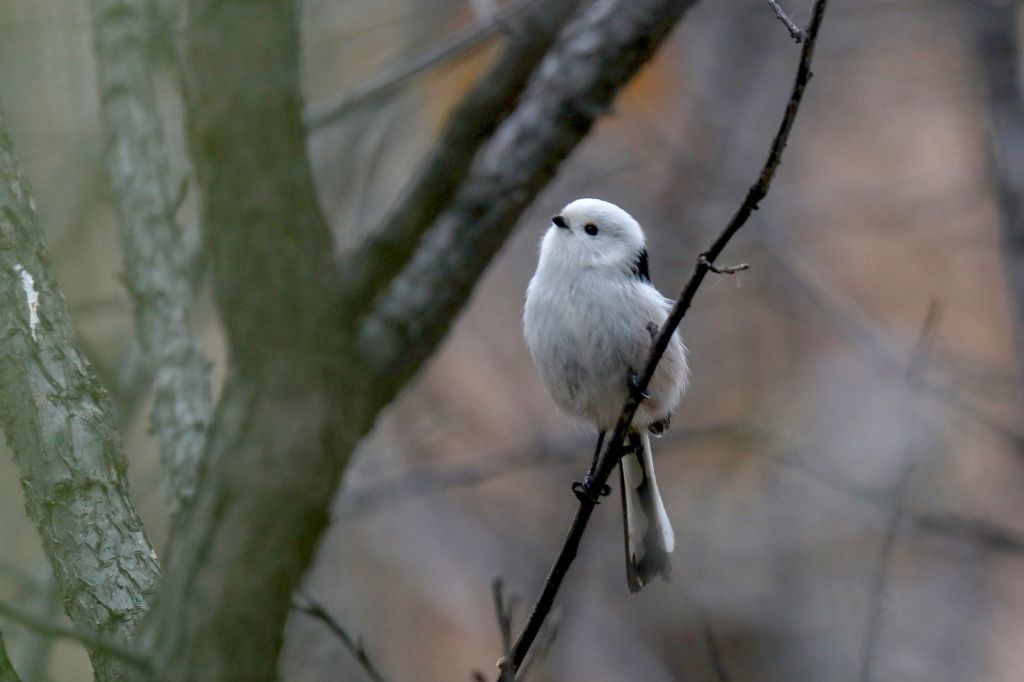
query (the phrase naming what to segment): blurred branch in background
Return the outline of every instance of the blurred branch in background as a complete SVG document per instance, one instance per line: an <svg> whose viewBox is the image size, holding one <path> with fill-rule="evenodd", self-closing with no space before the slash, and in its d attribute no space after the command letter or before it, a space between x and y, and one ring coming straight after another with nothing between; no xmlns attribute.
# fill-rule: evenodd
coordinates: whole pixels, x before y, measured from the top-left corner
<svg viewBox="0 0 1024 682"><path fill-rule="evenodd" d="M874 323L854 299L833 283L829 275L803 246L769 224L770 229L754 237L768 252L781 268L782 274L814 305L821 311L823 317L859 350L861 356L884 372L906 373L908 365L901 355L899 345ZM1017 424L1000 419L975 405L957 383L948 378L921 377L922 389L930 396L950 409L967 416L1014 444L1019 451L1024 452L1024 431Z"/></svg>
<svg viewBox="0 0 1024 682"><path fill-rule="evenodd" d="M621 458L623 444L633 418L663 354L708 272L729 272L729 268L716 268L714 264L732 238L744 225L768 193L802 102L805 89L812 75L810 67L827 0L816 0L812 10L792 89L778 130L771 143L769 154L757 178L729 222L707 250L701 253L697 260L697 265L654 343L644 372L623 408L608 445L601 455L589 490L578 496L580 503L569 531L527 622L515 644L505 657L499 660L500 682L512 682L550 612L563 580L576 556L578 547L598 500L590 491L600 491Z"/></svg>
<svg viewBox="0 0 1024 682"><path fill-rule="evenodd" d="M975 29L974 42L982 68L989 122L989 166L999 211L1007 283L1015 314L1019 372L1024 384L1024 92L1022 88L1020 66L1020 2L1008 1L983 3L974 11Z"/></svg>
<svg viewBox="0 0 1024 682"><path fill-rule="evenodd" d="M972 544L986 551L1024 557L1024 536L1007 527L999 525L987 520L967 517L952 513L915 513L910 515L910 519L916 529L939 536L945 537ZM822 473L808 466L791 452L784 451L766 454L774 464L801 474L810 480L851 499L855 499L883 511L891 509L892 496L882 496L868 490L854 486L838 477Z"/></svg>
<svg viewBox="0 0 1024 682"><path fill-rule="evenodd" d="M574 435L555 440L542 434L525 444L474 454L470 461L419 467L362 484L342 493L335 520L358 518L415 498L463 487L478 485L514 473L535 467L578 464L580 452L588 447L590 439L584 436ZM662 441L670 445L685 441L731 437L741 439L752 438L762 433L743 424L725 422L713 424L690 426L677 426L663 435Z"/></svg>
<svg viewBox="0 0 1024 682"><path fill-rule="evenodd" d="M520 601L518 593L513 592L506 595L504 587L504 579L499 576L492 580L492 594L494 609L503 651L509 651L513 644L513 629L515 625L515 613ZM555 609L549 617L530 654L520 667L516 676L517 682L524 682L528 679L529 670L544 659L558 635L562 619L562 609ZM475 671L472 676L474 680L487 680L486 676L481 671Z"/></svg>
<svg viewBox="0 0 1024 682"><path fill-rule="evenodd" d="M2 632L0 632L0 682L20 682L20 679L15 671L11 662L8 656L4 641Z"/></svg>
<svg viewBox="0 0 1024 682"><path fill-rule="evenodd" d="M726 657L722 652L711 613L705 609L699 608L699 618L710 666L714 673L716 682L732 682L726 662Z"/></svg>
<svg viewBox="0 0 1024 682"><path fill-rule="evenodd" d="M478 151L463 181L439 213L407 264L379 299L373 312L363 320L358 335L360 351L380 371L407 381L443 338L449 321L459 312L485 268L506 240L519 217L601 115L606 113L616 93L649 59L693 0L632 0L628 2L599 3L582 8L538 66L516 108ZM355 305L365 305L366 296L356 296Z"/></svg>
<svg viewBox="0 0 1024 682"><path fill-rule="evenodd" d="M906 394L904 410L907 435L907 442L902 464L902 472L899 476L892 492L892 510L884 532L878 560L872 575L869 589L867 622L861 657L860 682L870 682L876 678L876 663L880 641L881 630L884 623L888 581L898 536L906 515L907 498L913 474L919 459L917 436L921 426L913 405L922 384L922 376L931 353L941 313L938 304L933 302L929 307L906 377Z"/></svg>
<svg viewBox="0 0 1024 682"><path fill-rule="evenodd" d="M381 674L366 652L358 636L353 638L341 624L327 609L324 605L303 590L297 590L293 600L293 608L322 623L338 638L359 664L362 669L373 682L387 682L387 678Z"/></svg>
<svg viewBox="0 0 1024 682"><path fill-rule="evenodd" d="M90 652L99 652L109 659L114 659L134 669L146 672L150 670L150 662L132 649L108 639L90 630L81 628L70 628L63 625L26 612L0 601L0 617L19 624L45 637L70 639L82 643ZM97 680L101 678L97 670Z"/></svg>
<svg viewBox="0 0 1024 682"><path fill-rule="evenodd" d="M135 302L135 328L154 387L152 426L164 463L166 479L165 491L173 522L185 502L194 494L198 466L213 408L207 366L190 327L190 313L195 296L189 277L189 260L175 216L179 203L175 198L169 178L167 153L154 81L154 65L147 37L153 20L148 14L146 0L93 0L94 38L106 150L106 167L120 230L125 269L125 283Z"/></svg>
<svg viewBox="0 0 1024 682"><path fill-rule="evenodd" d="M10 312L0 322L0 416L0 420L19 468L29 516L36 525L59 587L64 606L74 625L122 646L129 640L154 591L159 573L154 552L128 495L125 456L107 397L75 345L67 306L50 271L29 188L22 177L0 117L0 243L0 308ZM120 679L124 665L98 648L89 649L98 681Z"/></svg>
<svg viewBox="0 0 1024 682"><path fill-rule="evenodd" d="M533 9L534 20L547 13L557 18L561 11L556 3L539 0L516 0L504 4L492 14L478 16L477 23L458 32L424 51L396 65L345 93L332 102L314 106L304 115L304 120L312 135L319 129L326 127L363 106L375 104L383 97L395 91L414 77L451 59L469 53L497 33L510 30L509 22L527 9ZM546 12L536 12L537 5L546 5ZM532 65L527 61L524 67L528 73Z"/></svg>
<svg viewBox="0 0 1024 682"><path fill-rule="evenodd" d="M370 234L366 242L340 267L356 311L372 309L377 295L407 266L420 245L420 239L451 201L469 171L475 156L515 107L535 68L551 47L564 24L580 4L580 0L556 0L531 7L510 35L502 51L450 113L438 138L382 224Z"/></svg>
<svg viewBox="0 0 1024 682"><path fill-rule="evenodd" d="M58 592L51 567L44 558L33 574L18 577L24 588L18 594L19 601L30 612L40 614L42 618L52 621L58 619L61 612ZM31 630L25 630L18 639L18 645L13 654L19 671L25 680L47 680L51 656L53 649L53 638ZM0 572L4 572L5 566L0 566Z"/></svg>
<svg viewBox="0 0 1024 682"><path fill-rule="evenodd" d="M997 552L1024 559L1024 536L1008 528L995 524L988 520L972 518L950 514L922 514L914 517L914 523L920 529L973 544L987 551Z"/></svg>

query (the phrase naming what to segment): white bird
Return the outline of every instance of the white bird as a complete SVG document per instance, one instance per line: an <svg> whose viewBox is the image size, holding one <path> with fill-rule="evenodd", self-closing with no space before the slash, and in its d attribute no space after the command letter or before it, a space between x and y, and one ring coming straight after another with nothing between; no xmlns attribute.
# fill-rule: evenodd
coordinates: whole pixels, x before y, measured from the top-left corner
<svg viewBox="0 0 1024 682"><path fill-rule="evenodd" d="M591 480L605 434L614 428L632 385L644 370L654 338L667 317L672 304L651 284L644 234L638 222L618 206L598 199L577 199L555 216L541 243L538 267L528 286L524 315L524 339L541 379L559 407L570 416L593 425L599 432L597 450L587 478L572 487L577 494L590 494ZM668 581L670 574L669 556L675 543L672 527L660 496L655 475L648 431L662 433L687 386L688 372L685 346L675 333L637 411L619 469L624 513L627 581L631 591L637 592L657 575Z"/></svg>

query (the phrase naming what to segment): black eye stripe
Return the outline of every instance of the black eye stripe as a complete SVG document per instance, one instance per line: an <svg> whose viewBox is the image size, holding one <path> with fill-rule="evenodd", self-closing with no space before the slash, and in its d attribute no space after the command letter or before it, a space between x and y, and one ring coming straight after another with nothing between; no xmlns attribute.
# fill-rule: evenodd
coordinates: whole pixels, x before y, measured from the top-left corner
<svg viewBox="0 0 1024 682"><path fill-rule="evenodd" d="M589 235L593 236L598 234L598 229L596 225L592 223L587 223L584 227L585 232Z"/></svg>

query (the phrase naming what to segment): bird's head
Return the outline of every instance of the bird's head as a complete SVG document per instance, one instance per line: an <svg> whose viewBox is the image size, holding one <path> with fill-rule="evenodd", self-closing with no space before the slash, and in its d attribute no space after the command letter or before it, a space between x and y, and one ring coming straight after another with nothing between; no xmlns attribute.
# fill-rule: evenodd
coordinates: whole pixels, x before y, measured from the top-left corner
<svg viewBox="0 0 1024 682"><path fill-rule="evenodd" d="M611 203L597 199L583 198L571 202L557 215L552 218L552 224L545 235L541 247L541 260L560 267L599 267L603 266L629 268L636 260L637 256L644 248L645 242L644 233L636 220L621 208Z"/></svg>

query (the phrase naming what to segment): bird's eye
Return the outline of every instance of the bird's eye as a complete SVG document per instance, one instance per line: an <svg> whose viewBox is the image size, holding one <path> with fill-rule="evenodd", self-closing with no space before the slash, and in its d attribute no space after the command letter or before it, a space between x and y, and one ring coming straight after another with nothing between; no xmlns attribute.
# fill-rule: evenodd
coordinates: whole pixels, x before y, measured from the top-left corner
<svg viewBox="0 0 1024 682"><path fill-rule="evenodd" d="M594 223L589 223L584 226L585 231L589 236L594 236L598 234L598 228Z"/></svg>

